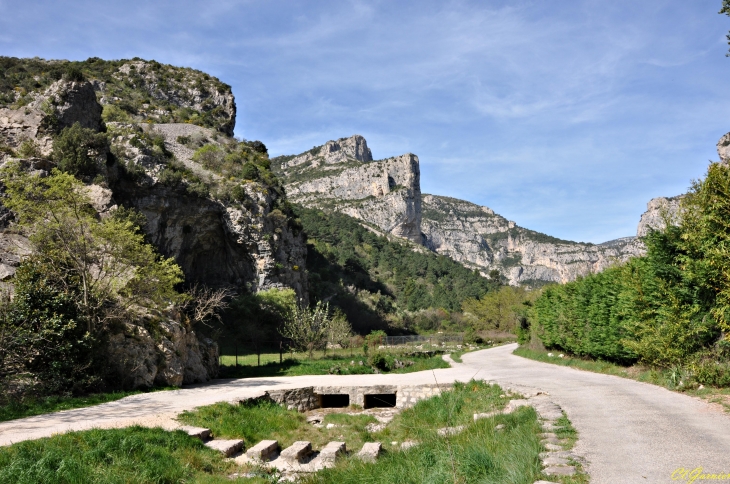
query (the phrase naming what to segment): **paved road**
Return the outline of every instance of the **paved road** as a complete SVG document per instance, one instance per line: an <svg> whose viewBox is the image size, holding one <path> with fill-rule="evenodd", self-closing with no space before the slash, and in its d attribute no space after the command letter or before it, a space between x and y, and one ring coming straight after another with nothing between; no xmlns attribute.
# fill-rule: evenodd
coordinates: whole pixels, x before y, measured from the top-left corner
<svg viewBox="0 0 730 484"><path fill-rule="evenodd" d="M137 395L103 405L0 423L0 445L50 435L54 433L98 427L120 427L136 423L174 427L173 417L181 411L202 405L256 395L267 389L319 385L420 384L439 382L467 381L473 377L507 385L522 385L546 391L568 414L580 434L576 452L586 458L592 484L690 482L682 479L672 480L672 473L678 468L694 469L700 467L707 473L730 473L730 418L717 406L651 385L611 376L596 374L524 359L511 354L516 344L463 355L464 364L455 364L454 368L400 375L319 376L263 378L225 381L173 391Z"/></svg>

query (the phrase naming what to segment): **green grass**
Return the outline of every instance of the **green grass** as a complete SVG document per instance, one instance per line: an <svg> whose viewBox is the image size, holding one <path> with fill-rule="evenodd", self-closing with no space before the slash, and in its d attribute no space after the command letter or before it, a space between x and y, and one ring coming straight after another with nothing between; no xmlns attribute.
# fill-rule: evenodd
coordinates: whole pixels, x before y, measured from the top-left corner
<svg viewBox="0 0 730 484"><path fill-rule="evenodd" d="M523 407L510 414L473 421L473 413L502 408L509 398L499 386L472 381L468 383L455 385L454 390L420 402L396 416L392 423L382 431L371 436L374 440L383 442L386 452L376 463L368 464L351 457L342 461L334 468L325 470L304 480L313 483L434 483L520 483L531 484L542 477L539 453L544 450L540 441L541 427L533 408ZM438 427L465 425L464 432L446 438L438 435ZM403 452L391 444L391 440L399 443L410 439L420 444ZM504 424L504 429L496 430L498 424Z"/></svg>
<svg viewBox="0 0 730 484"><path fill-rule="evenodd" d="M501 409L512 396L497 386L475 381L455 384L453 389L400 412L383 431L369 433L365 426L376 421L371 415L325 414L323 424L336 424L334 428L316 428L307 423L304 415L269 402L261 401L239 405L220 403L180 414L179 419L183 423L210 428L216 438L242 438L248 448L264 439L277 439L283 447L297 440L309 440L317 449L333 439L345 441L351 454L332 468L304 478L306 482L347 484L352 483L532 483L545 477L541 472L540 452L544 450L540 439L541 427L534 409L524 406L509 414L503 414L473 422L472 413ZM227 476L243 470L181 431L169 432L159 429L131 428L74 432L0 448L0 482L27 483L175 483L192 482L215 483L230 482ZM385 454L374 464L363 463L352 455L366 442L384 442ZM567 419L561 419L556 433L572 445L577 435ZM465 425L461 433L446 437L438 435L438 427ZM275 482L275 476L263 472L246 482ZM407 440L418 441L418 446L403 451L398 444ZM560 480L565 484L586 484L579 476Z"/></svg>
<svg viewBox="0 0 730 484"><path fill-rule="evenodd" d="M153 391L176 389L171 387L156 387L150 390L140 390L125 392L116 392L93 394L78 397L66 396L27 397L19 401L12 401L6 404L0 406L0 422L59 411L86 407L118 400L127 396Z"/></svg>
<svg viewBox="0 0 730 484"><path fill-rule="evenodd" d="M322 375L331 374L371 374L375 372L367 363L367 357L341 357L335 356L316 359L296 359L286 358L282 364L278 363L278 353L276 360L265 364L262 362L262 366L248 365L241 365L237 367L230 365L221 366L218 378L239 378L283 376ZM402 357L395 355L399 358L414 361L413 365L391 371L388 373L405 373L442 368L448 368L449 364L442 359L440 355L428 357ZM358 365L361 360L364 365ZM354 365L349 364L354 361Z"/></svg>
<svg viewBox="0 0 730 484"><path fill-rule="evenodd" d="M636 365L629 367L619 365L609 362L577 357L570 355L560 358L557 355L561 353L557 351L552 351L553 357L548 356L549 351L543 350L537 350L520 347L512 353L526 358L562 366L567 366L588 371L619 376L632 379L639 381L651 383L667 387L666 376L662 371L654 370Z"/></svg>
<svg viewBox="0 0 730 484"><path fill-rule="evenodd" d="M0 482L21 484L85 483L140 483L227 482L226 471L233 466L224 460L221 453L205 448L200 440L190 437L181 431L169 432L156 428L129 427L124 429L94 430L69 433L42 439L22 442L8 447L0 448Z"/></svg>

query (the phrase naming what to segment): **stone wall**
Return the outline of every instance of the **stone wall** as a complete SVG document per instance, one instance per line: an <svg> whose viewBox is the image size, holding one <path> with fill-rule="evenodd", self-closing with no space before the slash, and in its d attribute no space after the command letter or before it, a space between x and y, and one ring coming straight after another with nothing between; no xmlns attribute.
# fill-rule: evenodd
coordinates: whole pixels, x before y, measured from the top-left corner
<svg viewBox="0 0 730 484"><path fill-rule="evenodd" d="M370 395L396 394L396 408L407 408L411 407L420 400L429 398L451 389L452 385L425 384L427 385L381 385L359 386L330 386L306 387L291 389L270 391L252 400L264 398L275 402L288 408L302 412L322 407L322 396L327 395L348 395L350 405L365 406L365 396Z"/></svg>

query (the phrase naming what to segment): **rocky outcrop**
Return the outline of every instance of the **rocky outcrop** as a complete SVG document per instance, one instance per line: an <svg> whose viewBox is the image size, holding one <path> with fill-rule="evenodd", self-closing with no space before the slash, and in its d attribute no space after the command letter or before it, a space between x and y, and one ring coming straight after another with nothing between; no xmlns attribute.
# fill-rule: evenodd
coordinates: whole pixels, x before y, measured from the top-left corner
<svg viewBox="0 0 730 484"><path fill-rule="evenodd" d="M422 244L420 175L419 158L411 153L374 162L365 141L360 135L329 142L322 147L295 157L272 159L272 168L285 180L289 199L306 206L333 209L357 218L383 232L407 239L418 244Z"/></svg>
<svg viewBox="0 0 730 484"><path fill-rule="evenodd" d="M491 209L461 200L433 195L423 195L423 230L427 247L436 252L447 256L486 275L493 270L498 270L512 284L538 285L545 282L568 282L579 276L601 271L610 266L642 253L643 247L639 241L631 237L596 245L562 240L523 228L494 213Z"/></svg>
<svg viewBox="0 0 730 484"><path fill-rule="evenodd" d="M29 105L44 112L51 118L50 122L54 123L57 130L72 126L73 124L78 123L83 127L97 131L101 130L102 126L101 116L102 112L102 107L97 101L95 92L92 84L86 81L77 82L60 80L53 84L35 101Z"/></svg>
<svg viewBox="0 0 730 484"><path fill-rule="evenodd" d="M45 92L33 95L34 100L20 109L0 108L0 144L12 149L17 149L25 141L32 140L37 147L40 155L48 156L52 148L52 134L77 122L83 127L99 131L102 126L101 114L102 108L97 101L92 85L88 82L75 82L60 80L51 85ZM0 151L0 159L9 154Z"/></svg>
<svg viewBox="0 0 730 484"><path fill-rule="evenodd" d="M647 204L647 211L642 214L637 229L637 237L644 237L652 230L661 230L665 228L668 222L671 224L677 224L680 216L680 203L683 195L673 197L659 197L651 199Z"/></svg>
<svg viewBox="0 0 730 484"><path fill-rule="evenodd" d="M236 108L235 99L229 86L202 72L191 69L177 68L153 62L134 60L124 64L113 73L114 83L97 80L93 84L99 95L99 100L102 105L121 105L127 107L129 100L121 97L118 91L118 84L128 84L138 92L144 92L150 100L132 108L136 114L146 120L161 122L167 122L173 108L198 112L198 118L190 118L192 122L211 125L228 136L233 136L235 124Z"/></svg>
<svg viewBox="0 0 730 484"><path fill-rule="evenodd" d="M725 163L730 163L730 133L727 133L721 137L716 146L717 150L719 156L721 161Z"/></svg>
<svg viewBox="0 0 730 484"><path fill-rule="evenodd" d="M127 323L122 331L110 336L108 346L108 358L111 368L124 388L133 388L150 387L154 385L167 386L180 386L184 384L201 383L216 377L218 372L218 346L208 338L198 338L195 333L176 320L163 318L161 321L147 324L155 329L154 334L143 325Z"/></svg>
<svg viewBox="0 0 730 484"><path fill-rule="evenodd" d="M190 192L186 184L170 184L161 178L168 165L166 159L161 159L144 146L133 146L131 141L136 136L132 127L110 126L110 130L121 133L113 139L115 146L124 151L129 166L139 167L144 173L131 180L119 176L113 185L115 203L138 209L148 219L144 229L151 241L163 255L174 258L183 270L188 282L198 282L212 287L233 286L242 291L254 291L291 287L301 299L308 300L306 273L306 247L302 234L290 226L290 220L276 207L282 195L257 182L240 182L242 200L235 202L220 199L213 194L200 196ZM190 150L177 141L179 131L170 125L152 125L147 128L150 133L163 136L168 151L181 154L179 161L192 170L199 179L215 182L220 176L203 168L189 157ZM211 132L204 128L186 125L186 134L196 129L202 137ZM121 134L131 129L129 134Z"/></svg>
<svg viewBox="0 0 730 484"><path fill-rule="evenodd" d="M373 161L371 150L367 146L366 140L360 135L354 135L349 138L342 138L335 141L329 141L322 146L313 148L312 150L282 163L280 168L283 170L289 169L300 165L307 164L315 168L323 164L329 164L346 163L349 161L359 161L363 163Z"/></svg>

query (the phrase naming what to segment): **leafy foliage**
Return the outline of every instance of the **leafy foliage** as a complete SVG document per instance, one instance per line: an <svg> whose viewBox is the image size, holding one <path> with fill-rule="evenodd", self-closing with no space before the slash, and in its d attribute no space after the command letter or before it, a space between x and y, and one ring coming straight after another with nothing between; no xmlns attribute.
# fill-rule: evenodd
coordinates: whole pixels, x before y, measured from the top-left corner
<svg viewBox="0 0 730 484"><path fill-rule="evenodd" d="M146 62L145 72L133 68L125 72L118 70L125 64L143 60L138 58L115 60L105 60L95 57L82 61L27 59L0 56L0 106L7 105L17 108L32 100L32 93L42 91L61 78L73 81L80 81L86 79L103 81L106 98L116 100L114 104L105 107L104 116L105 121L144 121L149 120L162 123L185 122L224 131L228 128L228 115L221 107L209 102L203 102L199 109L180 107L180 100L193 105L194 100L189 88L193 87L203 94L214 90L220 93L230 92L230 86L207 74L190 68L180 68L152 61Z"/></svg>
<svg viewBox="0 0 730 484"><path fill-rule="evenodd" d="M694 182L689 193L682 201L682 217L679 227L669 224L665 230L652 232L645 238L647 256L632 259L628 263L562 286L547 286L535 304L535 326L532 331L549 347L562 348L572 353L624 363L637 361L664 368L687 367L701 383L730 382L727 361L730 345L726 335L730 328L730 166L715 162L708 169L707 176L702 180Z"/></svg>
<svg viewBox="0 0 730 484"><path fill-rule="evenodd" d="M308 266L311 296L318 300L330 297L333 306L341 309L358 332L366 333L373 329L407 329L414 322L411 313L432 308L443 308L447 311L459 311L464 299L480 297L499 286L498 281L490 280L446 257L430 253L414 251L411 246L376 235L347 215L320 211L297 206L295 210L308 237Z"/></svg>
<svg viewBox="0 0 730 484"><path fill-rule="evenodd" d="M308 352L310 359L315 349L320 349L330 342L341 342L350 336L351 329L345 318L340 315L331 316L328 304L318 301L313 308L300 305L295 306L286 318L280 331L283 336L291 340L300 349Z"/></svg>
<svg viewBox="0 0 730 484"><path fill-rule="evenodd" d="M185 298L174 289L183 279L182 271L172 259L161 259L139 229L139 216L131 211L121 210L99 221L81 183L69 174L54 170L50 176L42 178L25 173L14 164L2 169L2 179L6 189L5 206L17 213L19 229L29 236L35 256L21 265L17 274L15 299L0 309L3 341L1 383L22 378L47 392L67 391L90 387L103 377L104 365L95 362L95 349L112 324L134 317L140 311L161 310Z"/></svg>
<svg viewBox="0 0 730 484"><path fill-rule="evenodd" d="M86 177L95 175L97 170L96 159L100 156L106 156L109 146L108 139L104 133L96 133L93 129L84 128L77 122L73 126L63 129L59 135L54 139L52 157L57 164L58 170L77 176Z"/></svg>

